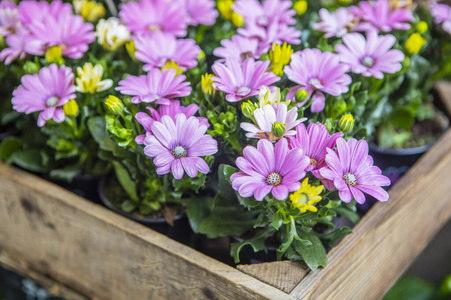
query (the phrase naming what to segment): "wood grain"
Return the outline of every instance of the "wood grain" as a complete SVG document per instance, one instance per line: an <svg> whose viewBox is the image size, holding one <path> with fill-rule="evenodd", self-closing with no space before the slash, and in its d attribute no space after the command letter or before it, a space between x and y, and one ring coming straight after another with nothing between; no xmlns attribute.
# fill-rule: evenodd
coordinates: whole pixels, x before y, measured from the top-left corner
<svg viewBox="0 0 451 300"><path fill-rule="evenodd" d="M369 211L355 228L353 234L348 236L337 246L332 249L328 256L328 264L326 268L308 274L294 289L290 294L298 299L380 299L388 290L439 230L451 217L451 182L449 174L449 166L451 166L451 131L448 131L434 147L418 161L415 165L390 191L390 200L386 203L378 203Z"/></svg>
<svg viewBox="0 0 451 300"><path fill-rule="evenodd" d="M290 293L295 285L308 273L309 269L307 265L303 262L281 261L279 262L271 262L247 265L238 265L237 269L277 288L287 293Z"/></svg>
<svg viewBox="0 0 451 300"><path fill-rule="evenodd" d="M68 286L81 293L97 299L294 299L287 294L254 278L191 249L147 228L77 196L72 193L24 171L0 163L0 236L0 248L2 252L19 257L32 269Z"/></svg>
<svg viewBox="0 0 451 300"><path fill-rule="evenodd" d="M61 284L42 274L32 269L27 263L23 261L21 257L15 257L3 252L0 252L0 266L6 269L14 272L24 277L31 279L38 284L43 287L50 292L52 296L58 296L63 297L67 299L74 300L88 300L89 298L78 293L74 291L66 286Z"/></svg>

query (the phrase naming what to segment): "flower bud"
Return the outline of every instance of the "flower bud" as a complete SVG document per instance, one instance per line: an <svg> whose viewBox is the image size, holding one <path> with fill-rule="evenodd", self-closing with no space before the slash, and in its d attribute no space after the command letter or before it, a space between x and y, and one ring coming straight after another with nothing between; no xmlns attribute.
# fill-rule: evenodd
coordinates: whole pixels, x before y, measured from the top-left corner
<svg viewBox="0 0 451 300"><path fill-rule="evenodd" d="M125 46L127 51L131 58L135 61L137 61L136 56L135 57L136 48L133 40L131 40L127 42L126 41Z"/></svg>
<svg viewBox="0 0 451 300"><path fill-rule="evenodd" d="M23 67L25 72L28 74L37 74L39 72L40 68L41 67L37 64L31 61L27 61L24 65Z"/></svg>
<svg viewBox="0 0 451 300"><path fill-rule="evenodd" d="M426 42L426 38L425 40L419 33L414 33L410 35L406 43L405 47L408 53L410 54L414 54L418 53Z"/></svg>
<svg viewBox="0 0 451 300"><path fill-rule="evenodd" d="M286 131L286 126L282 123L277 121L273 124L272 129L272 134L277 138L282 138L284 135Z"/></svg>
<svg viewBox="0 0 451 300"><path fill-rule="evenodd" d="M297 102L305 102L303 101L307 100L308 96L308 92L302 89L300 90L295 93L295 98Z"/></svg>
<svg viewBox="0 0 451 300"><path fill-rule="evenodd" d="M331 118L327 118L324 123L324 124L326 128L329 132L331 131L333 126L333 122Z"/></svg>
<svg viewBox="0 0 451 300"><path fill-rule="evenodd" d="M112 95L108 95L110 96L105 100L105 105L106 105L109 112L116 115L120 115L122 114L124 110L124 106L121 100L118 98Z"/></svg>
<svg viewBox="0 0 451 300"><path fill-rule="evenodd" d="M207 73L201 76L201 84L202 90L205 95L214 95L216 90L213 87L213 81L211 78L215 75Z"/></svg>
<svg viewBox="0 0 451 300"><path fill-rule="evenodd" d="M345 114L347 115L343 115L340 120L338 125L339 129L342 133L347 133L353 130L355 121L352 115L350 114Z"/></svg>
<svg viewBox="0 0 451 300"><path fill-rule="evenodd" d="M418 23L416 27L417 32L421 33L425 33L428 29L428 25L427 22L423 21L422 21Z"/></svg>
<svg viewBox="0 0 451 300"><path fill-rule="evenodd" d="M250 101L246 101L248 102L243 102L243 104L241 106L242 112L244 116L250 119L253 119L253 114L256 108L256 106Z"/></svg>
<svg viewBox="0 0 451 300"><path fill-rule="evenodd" d="M74 99L72 99L67 102L67 103L63 105L63 109L66 116L75 116L78 114L79 108L78 104L77 103Z"/></svg>
<svg viewBox="0 0 451 300"><path fill-rule="evenodd" d="M49 47L45 54L45 59L50 63L56 63L61 64L65 61L62 60L62 50L60 46L58 44L57 46L53 46Z"/></svg>
<svg viewBox="0 0 451 300"><path fill-rule="evenodd" d="M308 6L308 2L305 0L298 0L300 1L296 1L293 5L293 8L296 12L297 15L303 15L307 10Z"/></svg>

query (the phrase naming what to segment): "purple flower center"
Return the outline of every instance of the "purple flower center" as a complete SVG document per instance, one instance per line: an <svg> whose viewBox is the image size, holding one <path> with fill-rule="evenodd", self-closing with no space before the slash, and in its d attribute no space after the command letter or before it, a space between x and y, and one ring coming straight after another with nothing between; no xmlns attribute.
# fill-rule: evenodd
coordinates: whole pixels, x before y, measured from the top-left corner
<svg viewBox="0 0 451 300"><path fill-rule="evenodd" d="M273 172L268 175L267 175L266 179L266 183L273 186L277 186L281 184L282 180L282 176L279 174L275 172Z"/></svg>
<svg viewBox="0 0 451 300"><path fill-rule="evenodd" d="M185 147L178 145L171 150L171 154L176 158L186 157L187 151Z"/></svg>
<svg viewBox="0 0 451 300"><path fill-rule="evenodd" d="M313 89L319 89L323 86L322 85L320 80L316 78L313 78L308 81L308 83L309 87Z"/></svg>
<svg viewBox="0 0 451 300"><path fill-rule="evenodd" d="M360 60L361 64L368 68L369 68L373 67L374 63L374 59L368 56L365 57Z"/></svg>
<svg viewBox="0 0 451 300"><path fill-rule="evenodd" d="M60 99L56 96L52 96L48 98L45 103L46 107L55 107L58 103Z"/></svg>
<svg viewBox="0 0 451 300"><path fill-rule="evenodd" d="M239 95L240 96L244 96L248 95L251 91L251 89L247 87L241 87L239 88L238 88L236 92L238 96Z"/></svg>
<svg viewBox="0 0 451 300"><path fill-rule="evenodd" d="M148 31L153 32L157 31L161 31L162 27L161 29L161 26L154 24L152 25L150 25L147 27Z"/></svg>
<svg viewBox="0 0 451 300"><path fill-rule="evenodd" d="M345 182L348 186L353 186L357 185L357 179L353 173L347 172L343 177L343 178Z"/></svg>

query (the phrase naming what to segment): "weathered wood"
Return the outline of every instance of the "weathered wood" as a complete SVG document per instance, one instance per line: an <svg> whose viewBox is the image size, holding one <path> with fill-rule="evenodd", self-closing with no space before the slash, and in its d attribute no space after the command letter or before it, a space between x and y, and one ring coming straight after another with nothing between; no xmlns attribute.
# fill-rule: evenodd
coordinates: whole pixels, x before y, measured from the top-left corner
<svg viewBox="0 0 451 300"><path fill-rule="evenodd" d="M69 288L34 270L25 262L23 261L21 257L15 257L3 252L0 252L0 266L6 269L14 272L24 277L31 279L38 284L43 287L47 290L54 296L58 296L73 300L88 300L89 298L78 293Z"/></svg>
<svg viewBox="0 0 451 300"><path fill-rule="evenodd" d="M449 175L449 166L451 166L451 131L448 131L432 149L426 153L390 191L390 200L386 203L378 203L363 217L361 221L354 229L352 234L348 236L337 246L332 249L328 256L328 265L323 269L308 274L294 289L290 294L298 299L380 299L388 290L444 224L451 218L451 181Z"/></svg>
<svg viewBox="0 0 451 300"><path fill-rule="evenodd" d="M0 248L3 252L20 257L32 269L58 281L88 296L101 299L293 299L291 296L250 276L217 261L102 207L94 204L42 179L21 170L0 163Z"/></svg>
<svg viewBox="0 0 451 300"><path fill-rule="evenodd" d="M451 83L449 82L439 82L435 84L434 88L437 92L440 99L440 104L443 105L443 109L447 112L448 116L451 116Z"/></svg>
<svg viewBox="0 0 451 300"><path fill-rule="evenodd" d="M286 261L282 261L280 262L271 262L248 265L238 265L237 268L245 273L250 275L283 291L287 293L290 293L294 286L308 273L309 269L305 263Z"/></svg>

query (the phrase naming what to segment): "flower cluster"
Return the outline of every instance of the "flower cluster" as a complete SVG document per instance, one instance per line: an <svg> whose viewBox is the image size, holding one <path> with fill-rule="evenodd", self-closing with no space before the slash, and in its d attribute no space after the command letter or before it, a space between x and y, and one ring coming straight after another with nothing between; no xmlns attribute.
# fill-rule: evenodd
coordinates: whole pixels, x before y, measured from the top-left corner
<svg viewBox="0 0 451 300"><path fill-rule="evenodd" d="M111 172L111 180L119 183L116 205L126 212L141 216L159 212L169 221L177 210L186 209L193 230L211 237L246 234L255 236L231 248L236 260L243 245L262 246L268 237L279 239L278 256L294 260L303 259L314 270L326 259L323 245L330 247L350 230L335 230L333 218L340 214L357 221L356 207L372 198L385 203L389 197L386 188L392 183L370 155L368 140L391 147L407 144L411 124L430 115L428 92L434 79L451 77L450 39L444 39L451 31L451 7L430 1L411 6L411 1L359 1L354 5L347 1L322 2L279 0L158 0L108 1L107 6L96 0L75 0L71 3L58 1L1 1L0 6L0 59L7 66L0 73L3 94L12 94L12 103L0 104L2 119L8 120L24 112L15 122L21 135L0 144L1 152L7 161L69 180L80 173L94 174ZM325 226L335 231L325 235L319 229ZM316 253L303 250L313 245Z"/></svg>

